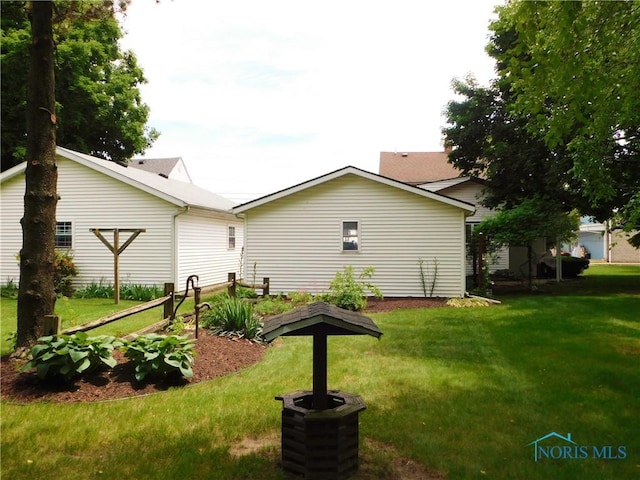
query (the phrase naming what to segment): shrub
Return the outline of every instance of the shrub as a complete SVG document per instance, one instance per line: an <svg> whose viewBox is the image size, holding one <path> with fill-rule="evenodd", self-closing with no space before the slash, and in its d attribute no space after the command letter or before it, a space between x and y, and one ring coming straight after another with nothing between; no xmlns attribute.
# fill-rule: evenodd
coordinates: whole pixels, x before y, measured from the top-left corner
<svg viewBox="0 0 640 480"><path fill-rule="evenodd" d="M120 292L120 298L124 300L132 300L146 302L161 297L165 293L163 289L155 285L127 284L123 284L119 286ZM114 288L113 284L103 284L102 281L98 283L93 282L80 289L75 292L76 298L114 298Z"/></svg>
<svg viewBox="0 0 640 480"><path fill-rule="evenodd" d="M31 360L22 367L21 371L26 371L35 368L39 379L60 379L65 382L82 373L88 373L103 365L112 368L117 364L113 354L114 348L121 346L121 342L114 337L105 335L90 337L86 332L78 332L71 335L47 336L39 338L36 344L30 349Z"/></svg>
<svg viewBox="0 0 640 480"><path fill-rule="evenodd" d="M236 296L239 298L253 299L258 297L258 295L255 290L255 289L247 287L240 286L236 286Z"/></svg>
<svg viewBox="0 0 640 480"><path fill-rule="evenodd" d="M132 341L126 342L123 347L126 357L135 363L135 377L139 382L148 377L166 377L172 375L180 375L186 378L191 378L193 374L192 366L194 361L194 339L190 339L186 336L170 335L149 334L135 337Z"/></svg>
<svg viewBox="0 0 640 480"><path fill-rule="evenodd" d="M54 268L54 287L56 293L70 298L74 292L72 285L73 278L79 273L73 261L73 257L71 253L66 251L55 251Z"/></svg>
<svg viewBox="0 0 640 480"><path fill-rule="evenodd" d="M292 309L293 305L291 302L287 301L281 296L269 298L259 300L255 305L254 312L258 314L263 316L270 315L274 315L288 311Z"/></svg>
<svg viewBox="0 0 640 480"><path fill-rule="evenodd" d="M314 298L313 294L310 293L303 290L299 291L291 292L287 295L292 303L297 305L302 304L307 304L313 302Z"/></svg>
<svg viewBox="0 0 640 480"><path fill-rule="evenodd" d="M214 333L238 335L250 339L257 337L260 333L261 329L261 324L254 311L254 305L244 300L233 297L228 297L214 304L211 309L205 312L201 320L201 324L206 328L210 328Z"/></svg>
<svg viewBox="0 0 640 480"><path fill-rule="evenodd" d="M18 292L18 287L16 283L15 283L13 279L9 279L5 285L0 286L0 296L8 298L17 298Z"/></svg>
<svg viewBox="0 0 640 480"><path fill-rule="evenodd" d="M382 298L383 296L380 289L366 280L371 278L375 271L375 267L369 267L365 268L356 280L354 276L354 268L351 266L346 266L343 272L338 272L330 284L330 292L322 297L323 299L339 307L354 311L358 311L364 309L367 303L366 294L370 293L377 298Z"/></svg>

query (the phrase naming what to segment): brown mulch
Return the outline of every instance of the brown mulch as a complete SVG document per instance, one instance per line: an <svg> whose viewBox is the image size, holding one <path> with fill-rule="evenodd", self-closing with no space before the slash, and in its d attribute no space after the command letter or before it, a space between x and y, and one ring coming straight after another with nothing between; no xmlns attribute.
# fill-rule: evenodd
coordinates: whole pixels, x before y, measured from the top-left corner
<svg viewBox="0 0 640 480"><path fill-rule="evenodd" d="M260 361L267 346L243 339L216 336L201 331L195 345L196 354L193 368L194 376L190 379L182 379L176 382L164 380L139 382L135 380L134 368L119 350L113 353L118 363L115 368L96 372L79 378L67 385L47 384L38 379L35 372L18 372L25 361L2 357L0 363L0 395L2 399L22 403L35 401L68 402L104 401L143 395L200 382L237 372ZM369 298L365 314L395 310L399 308L426 308L446 306L446 299L440 298L392 298L381 300Z"/></svg>
<svg viewBox="0 0 640 480"><path fill-rule="evenodd" d="M196 355L193 367L194 376L190 379L171 381L164 380L139 382L135 379L133 366L120 351L113 352L118 364L114 369L96 372L79 378L69 385L49 384L41 382L34 372L19 373L19 368L25 361L2 357L0 368L0 386L2 399L23 403L35 401L72 402L102 401L144 395L176 387L197 383L236 372L258 362L262 357L267 346L243 339L232 339L201 332L195 344Z"/></svg>

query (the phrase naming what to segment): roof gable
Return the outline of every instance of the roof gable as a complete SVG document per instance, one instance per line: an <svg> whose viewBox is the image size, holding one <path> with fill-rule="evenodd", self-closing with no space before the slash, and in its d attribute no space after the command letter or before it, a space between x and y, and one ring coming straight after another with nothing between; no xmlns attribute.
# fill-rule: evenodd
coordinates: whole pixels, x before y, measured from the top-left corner
<svg viewBox="0 0 640 480"><path fill-rule="evenodd" d="M157 174L166 178L187 181L192 184L191 178L181 157L176 157L174 158L156 158L146 159L148 158L132 159L127 166L129 168L134 168Z"/></svg>
<svg viewBox="0 0 640 480"><path fill-rule="evenodd" d="M475 208L472 204L420 188L389 178L379 175L352 166L348 166L343 168L315 178L307 181L237 206L233 208L233 213L242 213L246 211L288 196L314 187L348 175L353 175L396 188L459 208L469 212L473 212Z"/></svg>
<svg viewBox="0 0 640 480"><path fill-rule="evenodd" d="M164 178L156 174L133 168L126 167L117 163L98 158L61 147L56 147L56 154L67 159L104 174L148 193L180 207L185 207L189 206L228 213L234 205L234 202L193 184L176 180ZM26 161L2 173L0 180L3 182L25 171Z"/></svg>

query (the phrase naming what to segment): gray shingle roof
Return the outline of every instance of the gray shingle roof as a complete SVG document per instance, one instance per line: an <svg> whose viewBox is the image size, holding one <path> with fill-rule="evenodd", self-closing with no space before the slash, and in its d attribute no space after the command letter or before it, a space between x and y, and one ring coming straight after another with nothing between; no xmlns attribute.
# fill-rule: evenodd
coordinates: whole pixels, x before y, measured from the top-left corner
<svg viewBox="0 0 640 480"><path fill-rule="evenodd" d="M263 335L267 341L271 341L280 336L312 335L321 332L330 335L370 335L380 339L382 333L374 322L368 317L359 313L343 309L324 302L315 302L275 316L266 320L263 327Z"/></svg>

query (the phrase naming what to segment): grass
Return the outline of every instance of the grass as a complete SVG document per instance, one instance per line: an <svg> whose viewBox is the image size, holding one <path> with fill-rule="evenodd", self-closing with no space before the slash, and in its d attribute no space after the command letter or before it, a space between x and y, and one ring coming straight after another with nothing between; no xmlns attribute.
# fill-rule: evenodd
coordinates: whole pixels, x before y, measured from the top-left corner
<svg viewBox="0 0 640 480"><path fill-rule="evenodd" d="M116 306L113 299L101 298L92 298L86 299L61 297L57 300L55 307L56 314L61 317L62 329L82 324L131 307L144 302L126 300L121 300ZM162 307L157 307L125 318L89 331L90 335L100 335L104 334L118 336L122 336L137 331L162 319L163 313ZM11 342L8 338L9 334L17 330L17 300L14 298L0 297L0 354L4 355L11 352ZM193 297L184 301L178 313L193 311L194 305Z"/></svg>
<svg viewBox="0 0 640 480"><path fill-rule="evenodd" d="M640 267L592 266L583 279L565 283L544 294L504 297L502 306L408 310L371 315L385 335L378 341L370 337L333 337L329 339L329 387L361 395L368 406L360 417L362 467L354 478L396 478L391 465L400 457L447 474L449 479L503 478L608 479L639 478L640 470ZM103 403L17 405L2 401L2 477L17 478L256 479L268 480L284 478L277 466L281 406L274 396L311 386L311 340L303 337L283 337L267 351L264 360L236 375L149 396ZM626 459L544 459L535 463L530 442L552 431L571 436L580 446L626 446ZM263 448L243 456L232 455L233 449L247 439L270 439Z"/></svg>

